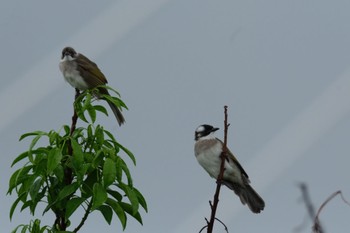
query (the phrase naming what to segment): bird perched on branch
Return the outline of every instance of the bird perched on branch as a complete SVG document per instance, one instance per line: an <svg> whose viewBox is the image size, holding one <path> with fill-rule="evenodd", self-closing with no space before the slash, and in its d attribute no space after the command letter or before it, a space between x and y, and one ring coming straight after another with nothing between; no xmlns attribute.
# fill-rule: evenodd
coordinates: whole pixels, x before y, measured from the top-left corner
<svg viewBox="0 0 350 233"><path fill-rule="evenodd" d="M223 178L222 183L235 192L239 197L243 205L247 204L250 210L254 213L260 213L264 209L265 205L264 201L250 185L250 182L247 174L229 149L227 149L227 160L225 160ZM199 163L209 174L213 178L217 179L220 173L221 157L223 150L223 142L214 136L214 132L220 128L215 128L210 125L205 124L199 126L195 131L195 145L194 149L196 158Z"/></svg>
<svg viewBox="0 0 350 233"><path fill-rule="evenodd" d="M82 54L76 52L73 48L69 47L65 47L62 52L61 60L59 64L59 67L65 79L69 84L75 88L83 91L85 90L94 88L98 86L107 84L107 80L96 64L90 60ZM109 105L113 112L117 120L119 125L123 124L125 121L120 109L114 104L106 99L105 99ZM109 95L108 89L104 88L99 88L99 92L105 95Z"/></svg>

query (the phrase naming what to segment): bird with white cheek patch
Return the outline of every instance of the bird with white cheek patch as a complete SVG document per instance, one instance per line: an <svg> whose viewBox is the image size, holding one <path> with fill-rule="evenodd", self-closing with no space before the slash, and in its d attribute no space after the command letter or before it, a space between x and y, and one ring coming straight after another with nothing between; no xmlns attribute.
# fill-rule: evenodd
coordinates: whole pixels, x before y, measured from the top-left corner
<svg viewBox="0 0 350 233"><path fill-rule="evenodd" d="M240 199L243 205L247 204L250 210L254 213L260 213L264 209L265 205L264 201L255 190L251 187L249 178L247 174L234 156L231 151L227 149L227 154L228 160L226 160L224 165L223 184L233 191ZM209 175L215 179L217 179L220 173L221 157L223 149L223 142L214 136L214 132L220 128L215 128L210 125L205 124L198 127L195 132L195 144L194 149L196 158L200 165L207 171Z"/></svg>

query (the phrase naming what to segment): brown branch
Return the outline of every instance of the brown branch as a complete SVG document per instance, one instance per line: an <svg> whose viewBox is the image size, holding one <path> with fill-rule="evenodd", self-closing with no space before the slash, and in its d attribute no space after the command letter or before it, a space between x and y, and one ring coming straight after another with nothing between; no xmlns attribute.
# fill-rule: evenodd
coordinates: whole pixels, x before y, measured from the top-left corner
<svg viewBox="0 0 350 233"><path fill-rule="evenodd" d="M76 128L76 125L78 117L77 113L73 105L73 113L71 127L70 132L70 136L72 136ZM71 169L67 167L65 170L65 184L67 185L71 184L72 180L73 180L72 173ZM70 139L67 143L68 155L72 156L73 155L73 151ZM81 92L77 89L75 89L76 93L75 94L75 100L79 97L80 93Z"/></svg>
<svg viewBox="0 0 350 233"><path fill-rule="evenodd" d="M72 108L74 109L74 113L72 117L72 123L70 133L70 135L71 137L76 128L76 125L78 117L77 113L75 109L76 108ZM77 89L75 89L76 93L75 94L75 102L77 99L80 95L80 91Z"/></svg>
<svg viewBox="0 0 350 233"><path fill-rule="evenodd" d="M315 213L315 209L313 204L312 203L311 198L309 194L307 185L304 183L300 183L299 186L300 190L301 188L302 198L304 202L309 216L312 221L313 221L316 215ZM324 233L323 227L322 227L320 222L319 221L318 227L319 233ZM297 227L300 228L302 227Z"/></svg>
<svg viewBox="0 0 350 233"><path fill-rule="evenodd" d="M220 172L218 177L217 178L217 183L216 190L214 196L213 205L210 201L211 211L211 215L209 223L207 225L207 233L211 233L213 232L214 222L216 218L216 212L219 200L220 189L221 187L224 171L225 169L224 164L225 166L225 161L227 158L227 134L229 125L227 122L227 110L228 106L224 106L224 141L223 150L221 155L221 159Z"/></svg>
<svg viewBox="0 0 350 233"><path fill-rule="evenodd" d="M335 197L335 196L340 195L341 199L343 200L343 202L350 206L350 204L344 197L341 190L339 190L335 192L324 201L320 207L317 212L314 220L314 224L312 228L313 232L316 233L321 233L320 229L321 230L322 230L320 225L319 216L322 210L329 201Z"/></svg>
<svg viewBox="0 0 350 233"><path fill-rule="evenodd" d="M299 186L300 190L301 188L302 198L305 204L309 215L312 220L315 216L315 212L313 204L312 204L310 196L308 190L307 185L304 183L300 183Z"/></svg>
<svg viewBox="0 0 350 233"><path fill-rule="evenodd" d="M65 218L65 214L66 210L64 209L65 210L55 213L56 217L55 223L59 225L59 230L65 231L68 226L67 222ZM73 180L73 176L72 169L65 165L64 174L64 181L66 185L67 185L71 184ZM70 136L72 136L76 128L76 125L78 117L75 109L73 105L73 112L71 127L70 132ZM73 156L73 151L72 147L71 142L69 139L67 142L67 151L69 156ZM75 100L79 97L80 93L79 89L75 89ZM64 163L67 162L65 159ZM67 199L69 199L68 196Z"/></svg>
<svg viewBox="0 0 350 233"><path fill-rule="evenodd" d="M79 231L80 229L84 224L87 219L87 218L90 213L90 212L92 205L92 201L91 199L90 203L89 203L84 215L79 225L75 228L73 232L75 232L75 233Z"/></svg>

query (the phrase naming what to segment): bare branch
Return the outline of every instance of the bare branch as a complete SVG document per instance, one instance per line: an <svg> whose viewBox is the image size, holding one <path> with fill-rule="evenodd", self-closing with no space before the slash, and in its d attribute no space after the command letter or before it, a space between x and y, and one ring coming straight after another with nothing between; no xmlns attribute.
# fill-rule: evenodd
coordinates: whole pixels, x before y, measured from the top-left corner
<svg viewBox="0 0 350 233"><path fill-rule="evenodd" d="M211 215L209 223L207 225L207 233L212 233L213 231L214 222L216 218L216 212L219 200L220 189L221 187L224 172L225 168L224 167L225 161L227 157L227 134L229 125L227 122L228 115L227 112L227 106L224 106L224 141L223 150L221 156L221 163L219 176L217 178L217 183L216 190L214 196L213 204L212 205L210 201L211 211Z"/></svg>
<svg viewBox="0 0 350 233"><path fill-rule="evenodd" d="M320 225L319 216L322 210L328 202L334 198L335 196L340 195L340 196L344 203L345 203L350 206L350 204L344 197L341 190L339 190L335 192L324 201L318 210L314 220L314 224L312 228L313 232L316 233L321 233L320 229L321 230L322 230Z"/></svg>
<svg viewBox="0 0 350 233"><path fill-rule="evenodd" d="M304 202L309 216L312 221L314 220L315 216L316 216L315 211L314 205L313 205L309 194L307 185L304 183L300 183L299 186L301 190L302 195L302 199ZM322 227L320 222L319 221L318 227L319 233L325 233L325 232ZM298 228L301 229L301 227Z"/></svg>

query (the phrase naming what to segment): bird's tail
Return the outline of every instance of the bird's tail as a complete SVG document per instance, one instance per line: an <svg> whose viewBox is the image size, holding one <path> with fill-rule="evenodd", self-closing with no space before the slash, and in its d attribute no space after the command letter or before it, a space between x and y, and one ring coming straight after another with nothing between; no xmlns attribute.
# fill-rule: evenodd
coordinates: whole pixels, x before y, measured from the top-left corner
<svg viewBox="0 0 350 233"><path fill-rule="evenodd" d="M245 186L243 187L241 186L237 187L237 186L233 188L234 192L239 196L242 203L243 204L247 204L250 210L254 213L259 213L264 209L265 205L264 201L260 196L249 184L245 184Z"/></svg>
<svg viewBox="0 0 350 233"><path fill-rule="evenodd" d="M119 125L120 127L124 122L125 124L125 120L120 110L119 109L119 108L109 101L106 102L108 103L116 118Z"/></svg>
<svg viewBox="0 0 350 233"><path fill-rule="evenodd" d="M120 109L114 104L111 102L107 100L109 99L103 98L107 102L114 114L116 118L119 125L120 127L124 122L125 124L125 120L122 114ZM107 95L110 95L107 89L102 87L100 88L99 89L100 93Z"/></svg>

